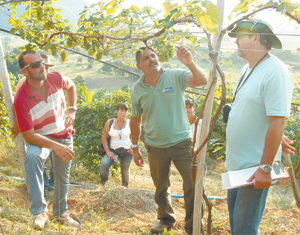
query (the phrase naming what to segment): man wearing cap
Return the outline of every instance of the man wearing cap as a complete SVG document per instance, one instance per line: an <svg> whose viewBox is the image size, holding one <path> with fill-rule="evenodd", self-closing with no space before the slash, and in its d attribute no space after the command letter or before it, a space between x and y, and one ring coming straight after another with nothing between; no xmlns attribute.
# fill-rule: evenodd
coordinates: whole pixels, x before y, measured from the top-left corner
<svg viewBox="0 0 300 235"><path fill-rule="evenodd" d="M195 64L189 51L181 46L176 53L180 61L187 66L190 71L179 69L163 69L160 64L157 54L150 48L141 48L136 53L137 68L144 73L133 86L131 94L132 109L130 123L133 147L134 161L139 166L144 166L143 159L137 145L141 131L142 115L144 120L145 141L147 145L148 158L152 178L156 187L155 200L158 206L158 219L161 221L150 229L152 233L159 233L172 228L175 222L175 215L171 204L170 185L170 181L169 177L171 161L173 161L175 166L181 175L184 183L184 196L186 213L185 224L185 231L192 235L194 193L194 185L191 179L191 173L190 169L192 161L191 150L191 133L184 105L184 99L183 94L186 87L191 86L198 86L206 84L206 77L204 71Z"/></svg>
<svg viewBox="0 0 300 235"><path fill-rule="evenodd" d="M45 167L44 170L43 176L44 178L44 196L47 197L48 195L48 190L50 191L54 190L54 181L53 164L52 155L50 152L50 158L51 164L49 174L50 172L50 180L46 172ZM44 61L44 64L47 75L49 72L51 67L55 65L53 64L51 64L49 55L41 54L40 55ZM19 132L19 129L17 121L15 120L14 124L11 130L13 137L15 138ZM26 80L26 77L25 77L21 79L20 79L16 87L15 92L15 94L20 87ZM65 100L64 96L62 96L63 100Z"/></svg>
<svg viewBox="0 0 300 235"><path fill-rule="evenodd" d="M19 58L19 64L21 71L26 77L26 82L23 83L15 94L14 106L20 132L27 144L25 163L25 174L30 205L30 211L33 216L33 226L37 229L43 229L45 225L49 220L47 214L47 204L44 197L43 164L51 151L53 158L54 184L53 207L53 214L56 220L67 225L77 227L79 226L78 222L72 219L67 213L67 198L71 161L74 157L72 136L75 131L72 125L75 118L76 106L76 88L74 84L70 79L59 73L55 72L46 74L44 62L40 55L36 51L29 50L22 53ZM67 102L69 106L67 111L65 111L62 97L63 93L62 90L65 90Z"/></svg>
<svg viewBox="0 0 300 235"><path fill-rule="evenodd" d="M187 115L191 130L192 136L193 139L194 137L196 127L195 122L197 117L195 114L195 109L194 102L191 100L187 99L186 101L185 99L185 104ZM199 147L200 143L200 137L202 121L201 118L198 123L197 129L196 140L195 146L194 148L195 150Z"/></svg>
<svg viewBox="0 0 300 235"><path fill-rule="evenodd" d="M226 131L227 147L225 166L228 171L233 171L255 166L259 166L255 173L248 179L248 183L254 180L254 185L228 190L227 198L229 213L231 230L232 234L258 234L258 230L266 203L268 191L271 184L271 172L274 161L281 161L281 142L285 125L285 117L289 115L293 89L293 78L284 63L270 53L271 48L281 49L282 45L280 41L274 34L270 26L265 22L258 20L246 20L237 23L233 30L228 33L230 37L236 38L236 43L238 47L238 55L249 63L243 67L241 72L240 81L234 93L232 108L230 112Z"/></svg>

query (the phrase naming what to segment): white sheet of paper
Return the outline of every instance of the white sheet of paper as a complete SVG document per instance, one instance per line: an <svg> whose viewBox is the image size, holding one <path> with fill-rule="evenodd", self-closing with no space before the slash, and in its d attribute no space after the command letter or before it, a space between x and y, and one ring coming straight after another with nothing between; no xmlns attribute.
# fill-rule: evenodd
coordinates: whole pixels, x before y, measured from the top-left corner
<svg viewBox="0 0 300 235"><path fill-rule="evenodd" d="M258 166L254 166L256 167L252 167L240 170L234 171L230 171L221 174L223 187L224 190L236 188L254 184L254 180L251 182L247 182L247 181L254 173L258 168ZM276 174L273 168L271 174L273 180L281 179L283 178L287 178L288 176L286 172L281 169L280 170L280 174L276 175Z"/></svg>

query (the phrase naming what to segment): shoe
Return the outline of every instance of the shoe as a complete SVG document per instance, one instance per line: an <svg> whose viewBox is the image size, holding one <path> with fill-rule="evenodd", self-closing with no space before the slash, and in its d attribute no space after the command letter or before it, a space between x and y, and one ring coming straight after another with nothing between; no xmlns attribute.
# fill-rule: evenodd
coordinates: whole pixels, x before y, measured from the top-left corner
<svg viewBox="0 0 300 235"><path fill-rule="evenodd" d="M54 186L53 185L49 185L48 191L54 191Z"/></svg>
<svg viewBox="0 0 300 235"><path fill-rule="evenodd" d="M72 218L66 213L60 216L56 216L55 219L62 224L73 227L79 227L79 223Z"/></svg>
<svg viewBox="0 0 300 235"><path fill-rule="evenodd" d="M49 221L48 217L46 213L39 213L41 214L37 214L33 216L33 226L35 229L42 230L47 222L48 224L49 222Z"/></svg>
<svg viewBox="0 0 300 235"><path fill-rule="evenodd" d="M151 233L160 233L164 231L164 229L167 229L168 232L172 227L172 226L165 225L163 224L159 223L157 224L150 229Z"/></svg>

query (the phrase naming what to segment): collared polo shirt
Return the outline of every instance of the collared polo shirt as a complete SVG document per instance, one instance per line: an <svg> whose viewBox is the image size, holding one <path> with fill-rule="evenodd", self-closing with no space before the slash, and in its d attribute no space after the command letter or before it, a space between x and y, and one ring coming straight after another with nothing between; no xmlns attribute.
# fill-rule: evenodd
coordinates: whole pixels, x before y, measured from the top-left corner
<svg viewBox="0 0 300 235"><path fill-rule="evenodd" d="M143 74L137 82L133 86L131 94L132 109L131 114L134 118L143 115L144 123L145 140L148 145L160 148L167 148L179 143L187 138L191 137L191 132L186 112L185 105L184 91L189 85L189 79L192 74L186 70L178 69L170 69L166 70L162 69L162 73L156 86L157 87L144 83L145 75Z"/></svg>
<svg viewBox="0 0 300 235"><path fill-rule="evenodd" d="M63 117L64 117L64 97L63 90L67 89L69 85L69 80L63 75L57 72L47 73L46 86L47 98L35 93L31 90L26 82L23 83L16 93L14 101L14 106L20 131L21 132L27 131L34 128L35 133L43 135L47 135L53 138L66 138L72 136L75 132L72 126L65 128Z"/></svg>

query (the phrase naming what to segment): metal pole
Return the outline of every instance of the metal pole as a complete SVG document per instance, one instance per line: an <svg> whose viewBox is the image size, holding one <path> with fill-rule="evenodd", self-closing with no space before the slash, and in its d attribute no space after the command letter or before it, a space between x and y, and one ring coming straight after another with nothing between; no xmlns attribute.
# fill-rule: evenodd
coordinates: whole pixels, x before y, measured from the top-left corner
<svg viewBox="0 0 300 235"><path fill-rule="evenodd" d="M197 159L197 168L195 186L194 212L193 225L193 235L201 235L202 217L202 211L203 185L204 171L205 159L206 149L207 145L205 145L198 154ZM213 104L216 81L214 78L216 75L216 68L210 71L208 83L208 87L212 85L212 88L207 101L206 107L204 111L201 130L200 143L203 142L208 133L210 125L212 109ZM217 6L220 12L219 34L221 32L223 23L224 8L225 0L217 0ZM214 50L217 47L218 35L214 35L212 45Z"/></svg>
<svg viewBox="0 0 300 235"><path fill-rule="evenodd" d="M14 120L15 122L14 115L13 98L8 74L6 64L4 59L4 55L1 38L0 39L0 76L2 88L3 93L7 110L10 121L12 127L14 124ZM21 134L19 132L15 140L22 171L25 178L25 164L24 162L26 153L25 142Z"/></svg>

